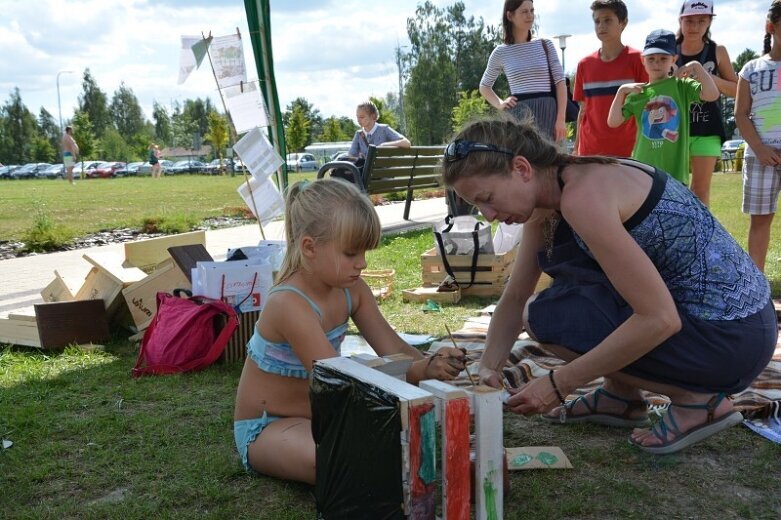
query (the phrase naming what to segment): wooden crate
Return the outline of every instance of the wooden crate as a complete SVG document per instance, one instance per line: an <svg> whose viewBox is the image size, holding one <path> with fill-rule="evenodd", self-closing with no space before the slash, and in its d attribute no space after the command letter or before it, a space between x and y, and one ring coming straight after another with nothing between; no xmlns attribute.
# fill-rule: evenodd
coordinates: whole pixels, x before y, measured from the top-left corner
<svg viewBox="0 0 781 520"><path fill-rule="evenodd" d="M97 343L103 343L111 339L106 307L97 299L80 301L54 302L34 305L35 317L39 335L41 348L48 350L58 350L70 344Z"/></svg>
<svg viewBox="0 0 781 520"><path fill-rule="evenodd" d="M156 266L170 257L169 253L167 249L173 246L177 246L198 244L205 245L205 230L197 231L155 238L133 242L128 242L124 244L125 257L125 265L139 268L147 272L151 271Z"/></svg>
<svg viewBox="0 0 781 520"><path fill-rule="evenodd" d="M472 259L472 255L448 255L447 259L461 288L462 296L482 296L489 297L501 295L503 289L512 269L516 255L516 249L514 248L509 251L498 255L488 254L478 255L476 271L473 286L466 288L470 284ZM445 268L436 248L432 248L421 255L422 277L423 286L431 287L438 286L447 275Z"/></svg>
<svg viewBox="0 0 781 520"><path fill-rule="evenodd" d="M252 312L241 313L238 315L239 323L223 353L219 359L220 362L232 362L243 361L246 357L246 346L255 331L255 326L259 318L261 311L250 311Z"/></svg>
<svg viewBox="0 0 781 520"><path fill-rule="evenodd" d="M35 316L10 315L6 318L0 318L0 344L11 344L41 348L41 342L36 320Z"/></svg>
<svg viewBox="0 0 781 520"><path fill-rule="evenodd" d="M170 258L155 269L153 273L139 281L126 287L122 292L134 324L139 331L144 330L150 323L156 312L156 296L158 291L172 292L175 288L191 289L191 284L188 278Z"/></svg>
<svg viewBox="0 0 781 520"><path fill-rule="evenodd" d="M71 301L75 299L75 293L78 291L54 269L55 278L40 293L44 302L48 302Z"/></svg>
<svg viewBox="0 0 781 520"><path fill-rule="evenodd" d="M459 302L461 298L461 290L444 292L437 292L437 287L432 286L430 287L420 287L413 289L402 291L402 300L405 302L418 302L425 303L428 299L439 303L445 303L454 304Z"/></svg>
<svg viewBox="0 0 781 520"><path fill-rule="evenodd" d="M82 286L75 296L75 300L81 301L103 299L108 316L110 320L119 309L122 302L120 296L124 285L98 267L93 267L88 273Z"/></svg>

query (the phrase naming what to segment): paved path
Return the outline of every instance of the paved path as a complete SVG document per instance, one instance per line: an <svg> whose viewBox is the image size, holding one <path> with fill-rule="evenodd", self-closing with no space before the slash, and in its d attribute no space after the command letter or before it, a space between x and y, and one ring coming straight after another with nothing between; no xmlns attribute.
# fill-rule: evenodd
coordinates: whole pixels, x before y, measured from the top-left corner
<svg viewBox="0 0 781 520"><path fill-rule="evenodd" d="M54 279L54 269L66 280L72 280L78 284L87 274L91 266L81 255L99 252L114 252L124 257L124 247L121 243L84 249L31 256L0 261L0 316L5 316L9 312L29 307L42 302L40 291ZM404 202L388 204L376 207L384 232L395 232L422 227L428 227L433 222L443 219L447 212L445 198L430 199L413 201L409 221L402 219ZM256 244L261 238L259 227L256 224L206 231L206 248L215 260L225 260L227 249ZM277 221L263 228L267 239L282 239L284 235L283 221Z"/></svg>

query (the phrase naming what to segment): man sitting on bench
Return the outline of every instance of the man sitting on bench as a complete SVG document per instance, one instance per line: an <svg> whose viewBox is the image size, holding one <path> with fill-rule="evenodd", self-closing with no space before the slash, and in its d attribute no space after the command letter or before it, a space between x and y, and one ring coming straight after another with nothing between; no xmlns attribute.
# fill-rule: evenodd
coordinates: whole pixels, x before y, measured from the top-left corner
<svg viewBox="0 0 781 520"><path fill-rule="evenodd" d="M381 147L393 147L408 148L412 145L408 139L386 124L378 123L379 112L375 104L369 100L358 105L356 111L356 118L361 128L356 131L347 157L340 160L354 162L359 169L363 167L368 151L369 144ZM345 179L354 183L353 173L343 168L333 170L331 176Z"/></svg>

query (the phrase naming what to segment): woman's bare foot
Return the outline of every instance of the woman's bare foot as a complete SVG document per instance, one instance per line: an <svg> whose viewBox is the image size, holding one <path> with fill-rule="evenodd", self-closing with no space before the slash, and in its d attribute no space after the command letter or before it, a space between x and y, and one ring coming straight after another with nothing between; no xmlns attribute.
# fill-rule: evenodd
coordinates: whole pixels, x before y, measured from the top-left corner
<svg viewBox="0 0 781 520"><path fill-rule="evenodd" d="M742 415L734 410L731 400L725 398L724 394L685 394L676 397L665 415L651 428L636 428L631 435L631 442L643 449L652 453L663 454L676 452L733 425L742 421Z"/></svg>
<svg viewBox="0 0 781 520"><path fill-rule="evenodd" d="M618 384L606 378L603 386L590 393L568 402L565 407L560 406L543 416L547 420L551 421L572 422L587 422L611 426L626 427L633 427L642 426L648 423L647 407L642 394L637 388ZM564 420L561 421L562 413L564 407Z"/></svg>

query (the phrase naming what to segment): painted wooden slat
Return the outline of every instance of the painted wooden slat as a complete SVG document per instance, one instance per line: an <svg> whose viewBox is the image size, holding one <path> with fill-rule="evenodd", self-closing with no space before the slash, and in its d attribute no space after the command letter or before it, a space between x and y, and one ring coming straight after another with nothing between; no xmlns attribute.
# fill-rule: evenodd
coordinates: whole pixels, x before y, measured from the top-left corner
<svg viewBox="0 0 781 520"><path fill-rule="evenodd" d="M501 394L499 390L484 386L468 390L473 404L475 427L475 450L476 454L475 469L475 510L477 520L497 520L503 518L503 474L504 462L502 409Z"/></svg>

